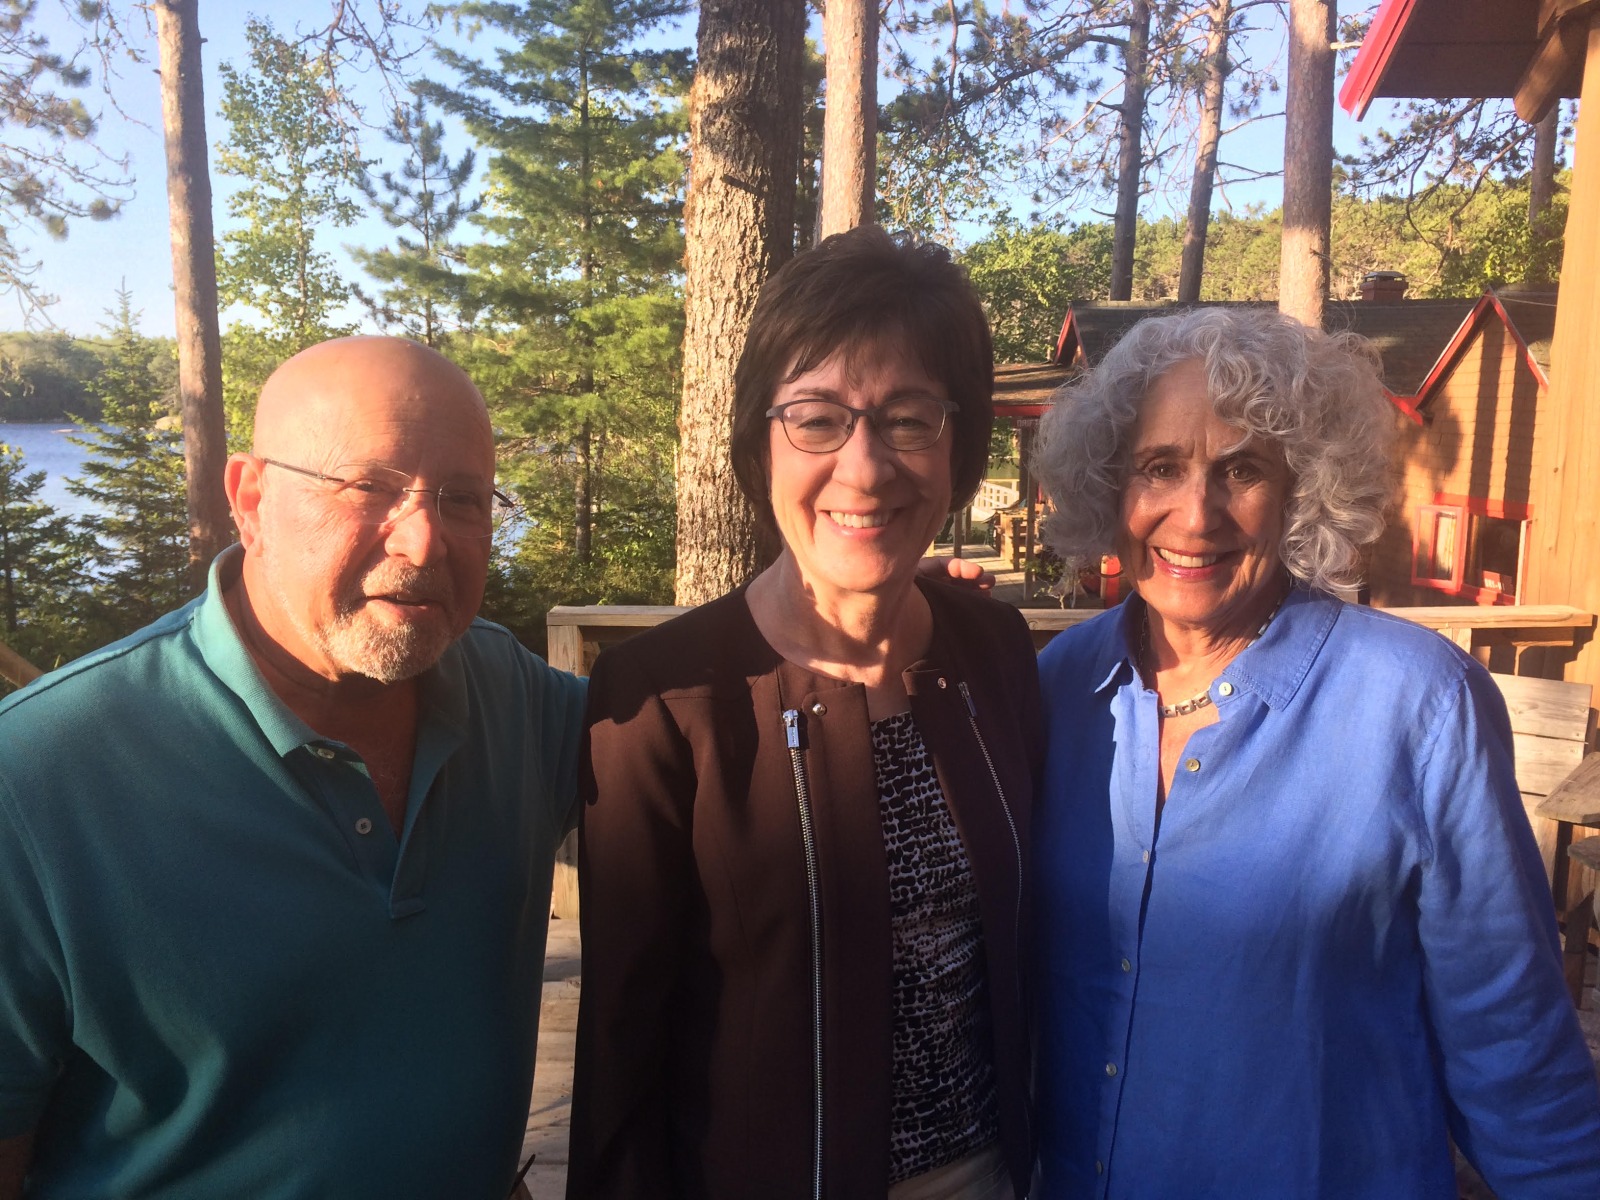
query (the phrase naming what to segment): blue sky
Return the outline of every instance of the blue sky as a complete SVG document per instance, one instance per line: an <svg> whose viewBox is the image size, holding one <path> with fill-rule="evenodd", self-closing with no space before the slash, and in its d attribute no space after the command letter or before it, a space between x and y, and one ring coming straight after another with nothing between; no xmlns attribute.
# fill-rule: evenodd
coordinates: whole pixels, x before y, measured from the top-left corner
<svg viewBox="0 0 1600 1200"><path fill-rule="evenodd" d="M56 242L33 230L21 234L41 261L40 286L61 298L47 313L56 326L74 334L95 334L121 280L127 283L147 334L170 335L173 331L170 251L154 40L137 13L130 15L131 31L149 61L125 64L115 93L126 116L111 110L98 95L91 97L91 107L102 107L101 143L108 151L129 156L133 195L118 219L102 223L76 221L65 241ZM278 29L320 26L330 8L330 0L276 0L256 6L221 0L200 0L209 139L213 147L225 131L216 109L222 91L217 65L245 57L244 27L252 8L268 12ZM1281 162L1282 120L1261 120L1223 143L1223 158L1272 170ZM1276 207L1282 186L1275 178L1219 191L1215 207L1241 210L1252 204ZM328 231L324 248L338 253L345 244L376 246L388 241L388 231L375 217L352 228ZM1335 141L1340 148L1353 150L1358 134L1379 123L1384 114L1378 104L1360 128L1341 111L1336 114ZM48 1L38 9L42 28L55 34L69 27ZM226 181L213 174L219 237L226 229ZM0 328L17 328L23 320L14 302L0 309ZM370 101L378 96L371 77L355 77L354 91ZM1156 216L1174 203L1157 195L1145 211ZM1066 220L1094 219L1088 211L1066 214ZM681 44L692 43L692 24L685 25ZM1267 62L1275 57L1271 46L1257 50ZM367 152L381 149L381 139L373 134Z"/></svg>

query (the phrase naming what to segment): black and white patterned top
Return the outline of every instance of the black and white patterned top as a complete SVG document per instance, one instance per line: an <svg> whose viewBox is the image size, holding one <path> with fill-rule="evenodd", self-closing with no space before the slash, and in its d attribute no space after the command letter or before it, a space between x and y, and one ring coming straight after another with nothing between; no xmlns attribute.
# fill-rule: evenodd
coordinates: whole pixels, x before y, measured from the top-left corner
<svg viewBox="0 0 1600 1200"><path fill-rule="evenodd" d="M872 723L873 748L889 874L893 970L893 1095L890 1138L890 1181L898 1182L954 1161L985 1147L998 1136L998 1118L978 893L968 859L919 731L908 711Z"/></svg>

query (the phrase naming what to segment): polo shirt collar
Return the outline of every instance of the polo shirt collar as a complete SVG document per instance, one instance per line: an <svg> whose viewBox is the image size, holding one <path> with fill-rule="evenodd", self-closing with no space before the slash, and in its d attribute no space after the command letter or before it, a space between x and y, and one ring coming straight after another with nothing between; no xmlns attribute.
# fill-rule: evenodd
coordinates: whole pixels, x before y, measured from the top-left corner
<svg viewBox="0 0 1600 1200"><path fill-rule="evenodd" d="M303 747L327 741L290 710L269 687L243 643L225 603L224 590L236 582L242 569L243 548L236 544L222 551L211 564L206 592L201 596L192 623L193 635L200 654L220 683L239 698L274 751L282 758ZM433 725L452 743L459 741L466 728L468 702L465 672L458 643L450 645L440 661L420 676L419 741L421 730Z"/></svg>
<svg viewBox="0 0 1600 1200"><path fill-rule="evenodd" d="M1264 634L1236 657L1218 677L1258 695L1272 708L1280 708L1291 702L1328 637L1343 605L1332 595L1293 585ZM1088 676L1099 681L1094 690L1099 693L1137 676L1136 656L1146 603L1134 593L1120 607L1116 635L1105 639Z"/></svg>

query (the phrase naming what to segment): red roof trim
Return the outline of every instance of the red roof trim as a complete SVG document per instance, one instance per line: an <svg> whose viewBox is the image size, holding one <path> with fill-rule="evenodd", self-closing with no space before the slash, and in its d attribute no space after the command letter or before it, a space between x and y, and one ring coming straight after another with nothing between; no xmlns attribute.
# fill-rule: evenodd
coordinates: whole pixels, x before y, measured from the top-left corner
<svg viewBox="0 0 1600 1200"><path fill-rule="evenodd" d="M1076 341L1077 335L1073 311L1070 303L1057 340L1053 362L1057 364L1067 366L1072 365L1070 361L1063 361L1062 355L1065 347L1068 343L1069 335Z"/></svg>
<svg viewBox="0 0 1600 1200"><path fill-rule="evenodd" d="M1505 308L1498 294L1491 291L1494 307L1521 350L1525 362L1542 388L1549 389L1550 381L1544 369L1533 356L1531 348L1514 321Z"/></svg>
<svg viewBox="0 0 1600 1200"><path fill-rule="evenodd" d="M1453 369L1483 317L1488 311L1493 300L1493 293L1486 291L1455 332L1416 391L1417 405L1419 409L1430 400L1437 387L1446 375Z"/></svg>
<svg viewBox="0 0 1600 1200"><path fill-rule="evenodd" d="M994 414L997 418L1018 419L1036 419L1042 417L1052 406L1047 403L1025 402L1010 403L996 399L993 403Z"/></svg>
<svg viewBox="0 0 1600 1200"><path fill-rule="evenodd" d="M1362 119L1382 82L1415 6L1415 0L1385 0L1373 19L1361 48L1351 66L1339 96L1339 104L1358 121Z"/></svg>
<svg viewBox="0 0 1600 1200"><path fill-rule="evenodd" d="M1549 380L1544 370L1534 358L1527 342L1495 292L1487 290L1459 327L1415 393L1415 406L1419 410L1430 401L1434 392L1456 365L1473 337L1479 330L1487 314L1492 311L1498 316L1518 346L1523 360L1542 389L1549 389Z"/></svg>
<svg viewBox="0 0 1600 1200"><path fill-rule="evenodd" d="M1384 392L1393 404L1410 420L1419 427L1425 423L1415 403L1416 397L1405 397L1395 394L1385 387Z"/></svg>

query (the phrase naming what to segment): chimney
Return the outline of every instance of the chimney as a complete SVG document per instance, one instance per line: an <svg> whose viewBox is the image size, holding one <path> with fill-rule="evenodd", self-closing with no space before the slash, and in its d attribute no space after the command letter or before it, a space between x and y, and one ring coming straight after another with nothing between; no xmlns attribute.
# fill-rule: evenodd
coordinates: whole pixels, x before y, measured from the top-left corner
<svg viewBox="0 0 1600 1200"><path fill-rule="evenodd" d="M1364 302L1379 304L1392 304L1402 301L1408 286L1408 281L1405 275L1399 271L1368 271L1361 281L1361 295Z"/></svg>

